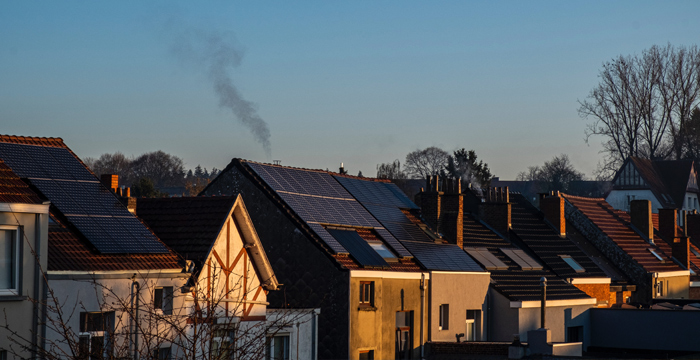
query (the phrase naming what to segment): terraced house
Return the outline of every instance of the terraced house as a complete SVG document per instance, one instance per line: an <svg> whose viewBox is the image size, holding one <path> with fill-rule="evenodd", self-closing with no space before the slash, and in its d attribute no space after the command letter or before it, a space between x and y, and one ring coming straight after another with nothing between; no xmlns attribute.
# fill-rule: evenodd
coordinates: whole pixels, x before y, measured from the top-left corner
<svg viewBox="0 0 700 360"><path fill-rule="evenodd" d="M416 217L417 208L394 184L350 177L325 171L293 168L234 159L202 193L209 195L223 196L240 195L245 197L249 212L278 279L283 285L279 294L270 294L269 301L273 307L320 307L323 316L319 318L319 358L386 359L420 358L424 343L430 339L449 339L455 342L457 333L474 340L482 337L482 321L486 312L483 307L489 276L459 247L444 243Z"/></svg>

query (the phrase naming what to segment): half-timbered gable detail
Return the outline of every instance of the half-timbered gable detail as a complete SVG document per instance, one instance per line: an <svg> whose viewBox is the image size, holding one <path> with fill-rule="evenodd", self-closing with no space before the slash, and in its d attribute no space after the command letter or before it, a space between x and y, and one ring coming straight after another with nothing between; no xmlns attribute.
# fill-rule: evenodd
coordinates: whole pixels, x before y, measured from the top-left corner
<svg viewBox="0 0 700 360"><path fill-rule="evenodd" d="M214 317L236 317L242 320L264 320L266 309L268 291L277 289L278 284L261 244L240 196L236 197L194 197L147 199L138 199L138 213L164 241L189 262L193 277L190 284L192 288L192 299L198 309L212 311Z"/></svg>

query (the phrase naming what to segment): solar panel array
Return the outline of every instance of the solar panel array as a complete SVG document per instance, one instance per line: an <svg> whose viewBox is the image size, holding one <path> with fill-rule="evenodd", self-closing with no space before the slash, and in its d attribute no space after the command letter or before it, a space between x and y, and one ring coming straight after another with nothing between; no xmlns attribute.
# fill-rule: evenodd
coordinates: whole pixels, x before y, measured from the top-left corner
<svg viewBox="0 0 700 360"><path fill-rule="evenodd" d="M168 253L167 249L116 197L111 191L104 187L94 175L66 148L60 148L8 143L0 143L0 157L19 177L28 179L68 220L101 253Z"/></svg>
<svg viewBox="0 0 700 360"><path fill-rule="evenodd" d="M364 267L389 267L389 264L355 231L332 229L326 229L330 234L349 251L350 255L361 265Z"/></svg>
<svg viewBox="0 0 700 360"><path fill-rule="evenodd" d="M494 255L485 247L478 248L470 247L465 247L464 250L472 257L478 261L488 270L507 270L508 266Z"/></svg>
<svg viewBox="0 0 700 360"><path fill-rule="evenodd" d="M471 257L456 245L450 244L440 244L425 242L404 241L403 244L414 254L416 259L428 270L447 271L459 271L482 272L483 270Z"/></svg>
<svg viewBox="0 0 700 360"><path fill-rule="evenodd" d="M542 270L543 267L521 249L515 249L501 248L500 250L507 256L512 260L518 264L523 270Z"/></svg>

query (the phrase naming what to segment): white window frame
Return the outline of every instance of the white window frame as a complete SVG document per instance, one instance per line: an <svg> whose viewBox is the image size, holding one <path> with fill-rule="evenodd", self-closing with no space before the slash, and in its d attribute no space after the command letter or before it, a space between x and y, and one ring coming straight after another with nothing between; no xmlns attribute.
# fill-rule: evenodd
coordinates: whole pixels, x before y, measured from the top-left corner
<svg viewBox="0 0 700 360"><path fill-rule="evenodd" d="M441 304L439 307L439 330L449 330L449 304Z"/></svg>
<svg viewBox="0 0 700 360"><path fill-rule="evenodd" d="M222 359L226 358L222 356L222 349L224 348L223 344L228 343L228 347L231 348L232 347L231 351L228 355L228 359L235 359L236 357L235 351L236 345L234 342L236 340L231 338L231 335L236 333L238 329L236 325L233 323L231 327L221 327L214 329L214 335L211 340L212 353L215 359L216 358ZM217 332L223 332L223 336L218 336ZM215 350L214 344L218 344Z"/></svg>
<svg viewBox="0 0 700 360"><path fill-rule="evenodd" d="M159 315L172 315L173 311L173 307L174 293L172 286L159 286L154 289L153 296L153 303L155 312ZM157 307L156 300L158 290L161 290L160 307Z"/></svg>
<svg viewBox="0 0 700 360"><path fill-rule="evenodd" d="M0 225L0 230L5 231L14 231L13 257L14 257L12 265L14 269L14 287L12 288L0 289L0 296L19 296L21 292L21 255L22 251L20 237L20 227L18 226Z"/></svg>
<svg viewBox="0 0 700 360"><path fill-rule="evenodd" d="M465 334L464 341L476 341L476 330L477 330L476 326L477 310L467 310L467 316L469 312L470 311L474 311L474 318L469 320L468 316L465 321L466 323L465 330Z"/></svg>
<svg viewBox="0 0 700 360"><path fill-rule="evenodd" d="M88 314L101 313L103 318L103 325L107 323L113 327L111 329L96 331L78 331L79 339L86 336L88 339L88 350L86 356L87 360L91 360L92 346L92 337L102 337L102 359L108 359L112 357L113 353L111 336L113 336L115 318L110 319L110 321L105 321L105 316L111 316L115 317L117 315L110 312L98 312L88 311L86 312L81 312Z"/></svg>
<svg viewBox="0 0 700 360"><path fill-rule="evenodd" d="M280 332L273 335L269 335L267 338L265 357L266 360L292 360L292 355L291 351L292 347L291 341L292 339L291 332ZM286 342L287 346L286 356L285 358L283 353L283 359L277 359L272 357L272 354L274 354L275 348L275 341L273 340L277 337L282 337L287 338Z"/></svg>

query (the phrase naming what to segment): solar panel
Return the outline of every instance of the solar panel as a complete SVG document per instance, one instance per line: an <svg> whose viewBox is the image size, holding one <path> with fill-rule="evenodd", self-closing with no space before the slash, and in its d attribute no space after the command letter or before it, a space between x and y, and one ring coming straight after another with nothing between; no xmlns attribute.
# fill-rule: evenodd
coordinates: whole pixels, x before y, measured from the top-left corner
<svg viewBox="0 0 700 360"><path fill-rule="evenodd" d="M248 163L253 170L259 175L276 191L284 191L301 194L347 199L354 199L329 173L314 171L253 163Z"/></svg>
<svg viewBox="0 0 700 360"><path fill-rule="evenodd" d="M352 226L373 227L381 226L356 200L346 200L327 198L285 193L279 193L280 197L301 216L303 220L329 224L348 225Z"/></svg>
<svg viewBox="0 0 700 360"><path fill-rule="evenodd" d="M480 263L488 270L507 270L508 266L485 248L463 248L466 252Z"/></svg>
<svg viewBox="0 0 700 360"><path fill-rule="evenodd" d="M93 174L66 148L48 147L20 144L0 143L0 157L20 178L25 178L56 207L100 253L167 253L168 249L138 220L125 208L112 192L105 188Z"/></svg>
<svg viewBox="0 0 700 360"><path fill-rule="evenodd" d="M394 185L380 182L356 179L339 176L335 176L336 180L341 184L359 201L364 204L374 204L394 207L399 208L414 208L407 205L388 185Z"/></svg>
<svg viewBox="0 0 700 360"><path fill-rule="evenodd" d="M349 253L322 225L313 223L308 224L312 229L313 231L317 233L322 240L337 254L342 253Z"/></svg>
<svg viewBox="0 0 700 360"><path fill-rule="evenodd" d="M401 223L405 223L412 224L410 220L407 217L399 208L387 206L368 204L363 203L364 207L376 218L381 222L385 222L387 221Z"/></svg>
<svg viewBox="0 0 700 360"><path fill-rule="evenodd" d="M507 256L512 260L516 262L523 270L541 270L542 266L533 259L522 250L518 249L513 249L501 248L500 250Z"/></svg>
<svg viewBox="0 0 700 360"><path fill-rule="evenodd" d="M326 229L344 248L348 250L350 254L358 263L364 267L389 267L389 264L355 231L331 229Z"/></svg>
<svg viewBox="0 0 700 360"><path fill-rule="evenodd" d="M426 269L431 270L456 271L484 271L479 265L457 245L449 244L442 244L406 241L404 243L409 250L413 253L415 257Z"/></svg>

